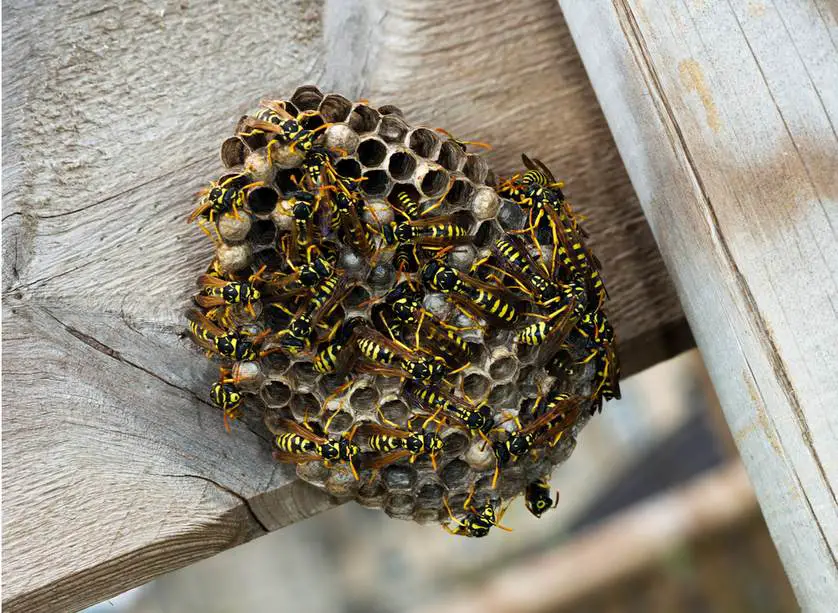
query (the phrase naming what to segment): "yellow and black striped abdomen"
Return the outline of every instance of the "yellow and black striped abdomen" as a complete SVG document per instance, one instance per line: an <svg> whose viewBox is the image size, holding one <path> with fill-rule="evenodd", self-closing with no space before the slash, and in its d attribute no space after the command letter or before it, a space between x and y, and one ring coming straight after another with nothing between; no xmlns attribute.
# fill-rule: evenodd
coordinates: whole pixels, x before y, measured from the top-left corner
<svg viewBox="0 0 838 613"><path fill-rule="evenodd" d="M545 187L549 185L554 181L543 172L539 170L529 170L522 176L521 183L525 185L534 184L540 185Z"/></svg>
<svg viewBox="0 0 838 613"><path fill-rule="evenodd" d="M359 350L364 357L373 362L388 365L393 365L396 361L396 355L386 347L378 343L371 339L364 338L359 340L358 345Z"/></svg>
<svg viewBox="0 0 838 613"><path fill-rule="evenodd" d="M549 332L549 326L547 322L543 321L539 321L525 327L517 333L517 341L522 344L533 346L541 345Z"/></svg>
<svg viewBox="0 0 838 613"><path fill-rule="evenodd" d="M512 323L517 319L517 311L514 305L492 293L479 288L473 293L473 302L482 309L493 316L505 322Z"/></svg>
<svg viewBox="0 0 838 613"><path fill-rule="evenodd" d="M398 194L397 199L400 209L411 219L418 219L421 215L419 203L406 192L402 192Z"/></svg>
<svg viewBox="0 0 838 613"><path fill-rule="evenodd" d="M279 449L284 452L296 454L304 454L317 452L317 444L293 433L283 433L276 436L276 444Z"/></svg>
<svg viewBox="0 0 838 613"><path fill-rule="evenodd" d="M405 439L391 436L375 434L370 436L368 443L369 446L372 450L385 453L405 448Z"/></svg>

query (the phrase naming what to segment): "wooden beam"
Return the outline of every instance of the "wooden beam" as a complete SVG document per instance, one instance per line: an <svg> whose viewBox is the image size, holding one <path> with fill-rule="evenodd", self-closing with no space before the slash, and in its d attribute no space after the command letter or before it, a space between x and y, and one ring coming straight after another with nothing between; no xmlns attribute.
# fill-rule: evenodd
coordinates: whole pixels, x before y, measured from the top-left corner
<svg viewBox="0 0 838 613"><path fill-rule="evenodd" d="M794 2L643 2L632 0L559 0L651 226L675 282L771 532L803 611L833 611L838 595L838 381L835 375L838 362L836 297L838 293L838 59L835 5L814 0Z"/></svg>
<svg viewBox="0 0 838 613"><path fill-rule="evenodd" d="M92 0L46 6L12 2L4 6L3 380L6 400L3 413L4 532L3 603L8 611L73 610L97 602L163 573L329 507L334 501L294 479L293 471L270 461L268 434L256 416L227 435L205 399L213 368L188 341L178 337L195 279L211 254L205 236L184 222L197 190L222 171L217 149L240 115L264 96L288 94L299 84L314 82L380 103L402 104L410 120L444 126L462 138L488 140L497 146L491 161L501 174L516 170L521 150L543 157L567 180L578 207L591 217L589 226L606 269L627 374L676 353L692 344L684 317L556 5L550 0L449 3L438 0L412 9L390 1L314 3L233 2L221 7L180 3L158 11L146 2L130 1L103 8Z"/></svg>

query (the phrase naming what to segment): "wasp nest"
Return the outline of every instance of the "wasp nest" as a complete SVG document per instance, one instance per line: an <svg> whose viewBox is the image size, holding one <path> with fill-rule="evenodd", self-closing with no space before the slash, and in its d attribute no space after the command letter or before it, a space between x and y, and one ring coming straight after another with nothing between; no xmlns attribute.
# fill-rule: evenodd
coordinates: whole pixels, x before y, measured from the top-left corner
<svg viewBox="0 0 838 613"><path fill-rule="evenodd" d="M210 398L234 419L243 405L263 411L266 426L276 435L276 460L294 463L299 477L341 499L352 499L400 519L442 523L454 533L481 536L498 521L507 502L522 493L536 516L552 506L547 480L554 466L569 457L579 428L604 400L619 395L613 333L601 308L605 296L595 260L583 245L584 233L549 170L525 157L526 172L499 182L473 143L462 143L439 129L411 126L396 106L375 107L309 86L299 88L288 100L272 101L238 123L236 134L223 143L220 157L230 172L211 184L192 216L213 239L216 250L189 318L194 339L223 363Z"/></svg>

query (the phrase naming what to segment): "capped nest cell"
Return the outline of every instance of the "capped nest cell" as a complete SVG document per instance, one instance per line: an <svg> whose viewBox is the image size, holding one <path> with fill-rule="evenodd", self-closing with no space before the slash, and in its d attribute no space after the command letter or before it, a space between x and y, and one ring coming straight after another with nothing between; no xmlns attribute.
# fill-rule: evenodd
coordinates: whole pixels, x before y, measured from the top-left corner
<svg viewBox="0 0 838 613"><path fill-rule="evenodd" d="M305 85L286 100L270 101L239 121L234 135L223 142L220 158L229 171L208 186L192 216L212 239L215 251L188 316L194 340L222 364L209 396L229 420L238 417L244 406L261 412L275 439L277 461L293 463L299 477L341 499L351 499L396 518L442 524L453 533L480 537L499 521L509 501L523 493L528 508L538 516L553 505L547 480L553 468L571 454L579 430L606 399L620 396L613 331L602 308L606 296L596 260L584 244L585 234L553 175L539 162L525 157L521 174L498 180L475 143L460 142L442 130L409 124L396 106L373 107Z"/></svg>

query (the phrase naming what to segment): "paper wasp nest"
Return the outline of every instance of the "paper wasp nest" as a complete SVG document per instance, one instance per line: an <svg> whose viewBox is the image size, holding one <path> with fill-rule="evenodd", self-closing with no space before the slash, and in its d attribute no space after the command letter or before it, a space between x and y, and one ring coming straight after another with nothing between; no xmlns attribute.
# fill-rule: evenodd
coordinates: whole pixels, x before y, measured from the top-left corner
<svg viewBox="0 0 838 613"><path fill-rule="evenodd" d="M527 227L527 212L496 194L496 178L484 158L436 129L411 125L394 106L375 107L305 85L284 102L284 109L310 131L329 123L317 140L331 152L336 173L356 180L368 207L362 214L364 221L379 228L398 218L398 195L403 192L423 204L442 200L434 215L454 216L472 238L444 255L448 265L467 273L475 259L487 256L490 246L507 231ZM442 498L462 518L464 501L473 489L473 506L477 508L489 501L499 507L524 492L528 484L546 477L571 454L577 432L588 418L591 399L587 399L577 420L554 446L543 445L502 468L495 488L491 488L496 459L487 440L450 420L438 428L444 444L434 467L428 453L373 469L364 466L363 458L370 454L362 428L353 440L361 449L357 480L345 462L307 461L296 465L299 477L341 499L354 499L364 506L383 509L389 516L424 523L449 520ZM354 372L320 375L313 368L312 357L329 332L324 329L311 351L295 354L279 350L271 336L261 348L269 351L257 361L236 363L232 372L248 410L262 410L267 427L276 434L283 433L282 420L306 422L323 436L340 436L362 423L388 421L406 429L417 409L403 393L399 377ZM287 269L284 236L288 236L294 223L286 196L297 189L304 152L275 141L268 145L271 134L244 135L241 122L235 135L224 142L220 156L231 174L245 172L260 186L251 189L236 216L227 211L217 217L216 259L222 274L243 280L265 265L264 275ZM594 361L558 368L539 359L538 349L516 343L516 327L502 328L464 316L443 294L425 291L424 308L446 322L467 329L459 333L469 346L470 364L460 372L444 378L452 395L488 402L498 428L514 429L513 415L551 389L586 398L593 393ZM352 287L329 316L329 325L358 316L370 322L375 305L399 281L391 250L364 257L333 236L336 245L335 268L344 272ZM274 333L288 327L288 316L264 300L255 302L253 315L239 304L230 308L228 323L255 334L268 328ZM564 347L580 363L589 347Z"/></svg>

